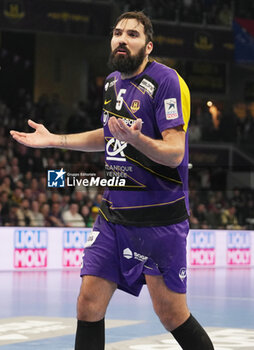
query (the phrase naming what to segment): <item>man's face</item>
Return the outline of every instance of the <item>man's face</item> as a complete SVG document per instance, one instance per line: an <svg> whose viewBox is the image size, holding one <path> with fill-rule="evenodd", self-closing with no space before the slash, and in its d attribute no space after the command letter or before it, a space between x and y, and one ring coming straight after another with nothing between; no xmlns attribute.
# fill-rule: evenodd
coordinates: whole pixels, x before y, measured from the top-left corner
<svg viewBox="0 0 254 350"><path fill-rule="evenodd" d="M127 75L131 75L137 71L140 66L143 62L145 58L152 50L152 42L146 43L146 37L144 31L144 26L135 19L123 19L115 27L111 41L111 52L109 60L109 64L112 69L117 70Z"/></svg>

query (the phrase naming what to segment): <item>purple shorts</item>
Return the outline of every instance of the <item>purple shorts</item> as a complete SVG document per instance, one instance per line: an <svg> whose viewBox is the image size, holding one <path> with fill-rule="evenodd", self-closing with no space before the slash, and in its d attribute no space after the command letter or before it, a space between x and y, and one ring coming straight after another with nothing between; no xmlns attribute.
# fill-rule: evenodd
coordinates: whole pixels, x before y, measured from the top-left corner
<svg viewBox="0 0 254 350"><path fill-rule="evenodd" d="M173 291L180 293L186 293L186 239L189 229L189 225L188 220L176 224L165 226L147 227L125 226L108 222L98 215L97 219L85 245L83 261L81 269L81 276L86 275L91 275L100 277L115 282L118 286L118 288L133 295L138 296L145 281L144 275L162 275L167 286Z"/></svg>

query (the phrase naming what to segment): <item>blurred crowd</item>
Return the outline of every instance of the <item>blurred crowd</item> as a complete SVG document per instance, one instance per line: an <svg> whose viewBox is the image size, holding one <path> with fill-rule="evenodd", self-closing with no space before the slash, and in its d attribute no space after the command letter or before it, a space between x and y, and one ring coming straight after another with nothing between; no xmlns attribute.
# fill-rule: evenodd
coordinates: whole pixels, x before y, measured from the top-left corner
<svg viewBox="0 0 254 350"><path fill-rule="evenodd" d="M190 143L205 142L219 142L223 143L228 142L236 145L254 157L254 102L248 103L237 103L232 106L217 106L210 101L208 105L204 103L193 103L190 128Z"/></svg>
<svg viewBox="0 0 254 350"><path fill-rule="evenodd" d="M127 2L122 0L116 2L120 7L120 11L142 10L154 20L161 20L183 22L197 24L204 24L221 26L226 27L230 27L234 17L253 18L254 12L254 5L253 1L249 0L242 1L242 2L234 0L226 0L222 1L218 0L159 0L155 1L151 0L131 0Z"/></svg>
<svg viewBox="0 0 254 350"><path fill-rule="evenodd" d="M247 188L235 188L232 190L215 190L208 186L207 185L208 180L212 175L212 171L204 170L199 172L198 176L191 174L189 187L190 205L190 227L193 229L236 229L254 229L254 191Z"/></svg>
<svg viewBox="0 0 254 350"><path fill-rule="evenodd" d="M73 108L73 113L65 120L63 116L63 107L57 95L49 97L43 94L37 103L33 103L30 95L21 89L15 103L11 109L0 99L0 117L2 121L0 131L0 226L49 226L56 227L67 226L92 227L94 221L97 216L101 202L103 189L99 187L86 187L74 186L62 189L47 189L47 169L55 170L63 168L70 173L76 173L85 172L103 176L103 170L104 160L103 153L94 153L73 152L65 150L51 149L36 149L28 148L13 141L9 134L9 129L32 131L27 124L27 119L29 118L48 127L51 131L58 132L73 132L90 130L99 125L98 114L93 118L96 111L91 110L82 102L77 103Z"/></svg>
<svg viewBox="0 0 254 350"><path fill-rule="evenodd" d="M37 103L33 103L31 97L21 89L15 105L11 108L0 100L0 117L2 121L0 132L0 226L45 226L58 227L65 226L92 227L98 213L102 198L103 188L97 187L72 186L60 189L47 187L47 169L63 169L71 173L92 173L104 178L104 153L88 153L54 149L36 149L28 148L13 141L9 134L10 129L33 131L27 125L26 121L28 117L38 122L44 123L52 132L79 132L92 129L101 125L96 103L93 111L82 100L74 106L70 118L64 119L62 113L63 107L58 96L41 96ZM192 169L190 173L190 199L191 215L190 220L191 228L204 228L249 229L254 227L254 191L247 188L227 191L226 181L223 181L222 174L215 174L217 170L204 169L199 171ZM213 116L214 112L210 110L211 106L203 109L194 104L190 129L190 142L213 141L233 142L246 140L249 144L254 143L253 126L254 117L250 114L252 109L238 105L229 113L217 111ZM214 185L220 181L221 187Z"/></svg>

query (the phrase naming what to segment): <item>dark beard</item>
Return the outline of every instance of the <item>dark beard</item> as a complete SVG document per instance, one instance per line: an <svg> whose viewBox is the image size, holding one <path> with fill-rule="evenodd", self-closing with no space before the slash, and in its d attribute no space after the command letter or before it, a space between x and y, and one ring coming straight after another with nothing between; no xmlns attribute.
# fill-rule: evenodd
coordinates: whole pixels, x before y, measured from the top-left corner
<svg viewBox="0 0 254 350"><path fill-rule="evenodd" d="M137 71L139 67L142 63L145 57L145 51L146 47L145 46L141 48L137 54L133 56L131 56L130 52L125 46L121 45L117 48L117 49L112 52L111 53L109 57L108 64L111 70L116 70L127 75L131 75ZM119 48L122 48L126 50L126 55L116 54L116 53Z"/></svg>

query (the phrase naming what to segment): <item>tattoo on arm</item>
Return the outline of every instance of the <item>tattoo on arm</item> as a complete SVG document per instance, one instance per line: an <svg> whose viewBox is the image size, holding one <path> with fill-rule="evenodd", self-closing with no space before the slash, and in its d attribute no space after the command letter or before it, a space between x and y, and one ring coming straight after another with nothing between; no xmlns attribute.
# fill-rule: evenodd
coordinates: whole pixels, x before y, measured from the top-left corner
<svg viewBox="0 0 254 350"><path fill-rule="evenodd" d="M66 147L67 145L67 135L61 135L60 144L61 147Z"/></svg>

